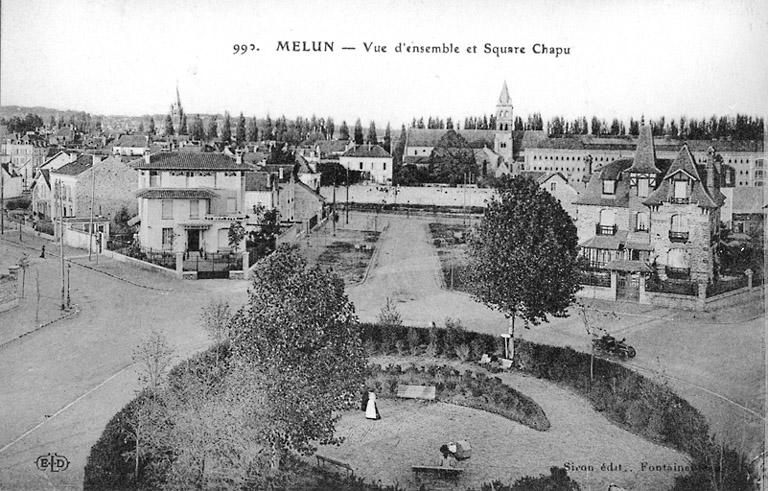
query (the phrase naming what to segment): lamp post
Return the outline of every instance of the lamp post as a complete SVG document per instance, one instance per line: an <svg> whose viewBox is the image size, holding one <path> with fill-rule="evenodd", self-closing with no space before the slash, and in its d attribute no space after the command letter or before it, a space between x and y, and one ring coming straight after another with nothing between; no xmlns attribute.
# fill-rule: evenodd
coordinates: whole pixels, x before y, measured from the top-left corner
<svg viewBox="0 0 768 491"><path fill-rule="evenodd" d="M71 304L70 297L70 274L71 264L67 264L67 292L66 303L67 309L69 309Z"/></svg>
<svg viewBox="0 0 768 491"><path fill-rule="evenodd" d="M346 203L345 207L346 221L347 226L349 223L349 168L347 165L346 170Z"/></svg>

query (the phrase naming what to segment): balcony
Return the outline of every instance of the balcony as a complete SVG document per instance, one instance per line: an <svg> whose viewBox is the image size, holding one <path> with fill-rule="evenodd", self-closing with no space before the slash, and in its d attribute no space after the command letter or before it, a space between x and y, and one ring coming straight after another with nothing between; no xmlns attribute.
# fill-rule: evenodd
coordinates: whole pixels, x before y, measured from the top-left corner
<svg viewBox="0 0 768 491"><path fill-rule="evenodd" d="M689 204L690 202L690 198L688 197L671 197L670 199L670 203L673 204Z"/></svg>
<svg viewBox="0 0 768 491"><path fill-rule="evenodd" d="M690 280L690 268L683 268L679 267L665 266L665 272L668 278L673 279L686 280Z"/></svg>
<svg viewBox="0 0 768 491"><path fill-rule="evenodd" d="M596 235L609 235L611 236L616 234L617 230L617 225L608 225L596 224Z"/></svg>
<svg viewBox="0 0 768 491"><path fill-rule="evenodd" d="M685 231L675 231L669 230L669 238L671 242L687 242L689 239L689 232Z"/></svg>

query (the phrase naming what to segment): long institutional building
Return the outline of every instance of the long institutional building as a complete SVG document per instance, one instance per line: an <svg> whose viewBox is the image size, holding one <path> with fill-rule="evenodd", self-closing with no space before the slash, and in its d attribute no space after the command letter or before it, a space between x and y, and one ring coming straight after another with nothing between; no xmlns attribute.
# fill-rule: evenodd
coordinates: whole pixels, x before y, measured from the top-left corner
<svg viewBox="0 0 768 491"><path fill-rule="evenodd" d="M485 148L497 154L510 173L518 173L524 171L561 172L575 188L583 188L591 173L616 160L634 157L638 139L634 136L610 136L572 135L561 137L549 137L544 130L513 130L513 105L505 82L495 109L497 130L457 130L473 148ZM697 161L705 161L710 146L721 156L726 167L726 182L734 187L751 186L763 186L766 181L763 152L764 141L686 140L654 137L656 157L660 159L675 159L684 143ZM412 128L407 131L403 163L423 164L446 130L438 129L418 129ZM591 169L587 161L591 159Z"/></svg>

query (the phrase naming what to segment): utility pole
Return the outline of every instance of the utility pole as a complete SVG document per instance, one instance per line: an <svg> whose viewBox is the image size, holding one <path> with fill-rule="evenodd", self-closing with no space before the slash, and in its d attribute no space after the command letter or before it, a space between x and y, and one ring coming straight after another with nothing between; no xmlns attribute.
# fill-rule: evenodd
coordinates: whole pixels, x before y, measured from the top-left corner
<svg viewBox="0 0 768 491"><path fill-rule="evenodd" d="M5 212L4 197L4 176L5 170L0 166L0 234L4 235L4 216ZM8 167L10 170L10 163Z"/></svg>
<svg viewBox="0 0 768 491"><path fill-rule="evenodd" d="M333 203L332 210L333 208L332 219L332 234L334 238L336 235L336 221L337 217L336 204L336 195L337 179L336 172L334 172L333 196Z"/></svg>
<svg viewBox="0 0 768 491"><path fill-rule="evenodd" d="M348 226L349 222L349 168L347 165L346 170L346 203L345 207L346 219L346 223Z"/></svg>
<svg viewBox="0 0 768 491"><path fill-rule="evenodd" d="M91 260L92 246L94 233L93 232L94 206L95 184L95 167L93 166L91 167L92 179L92 189L90 213L89 234L89 263ZM97 256L98 258L98 251Z"/></svg>
<svg viewBox="0 0 768 491"><path fill-rule="evenodd" d="M61 198L61 181L57 180L55 184L55 194L54 199L56 203L56 210L59 220L59 234L60 256L61 291L61 310L65 310L65 289L64 266L63 234L63 201Z"/></svg>

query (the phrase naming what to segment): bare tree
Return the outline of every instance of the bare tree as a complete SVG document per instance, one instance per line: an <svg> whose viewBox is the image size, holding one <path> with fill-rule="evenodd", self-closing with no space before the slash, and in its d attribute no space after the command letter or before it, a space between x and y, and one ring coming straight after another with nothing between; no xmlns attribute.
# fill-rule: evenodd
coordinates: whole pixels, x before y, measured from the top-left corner
<svg viewBox="0 0 768 491"><path fill-rule="evenodd" d="M137 367L139 375L139 380L145 387L153 390L158 388L163 376L170 366L173 358L173 349L169 344L165 336L161 333L157 331L152 331L146 339L135 348L132 358Z"/></svg>

